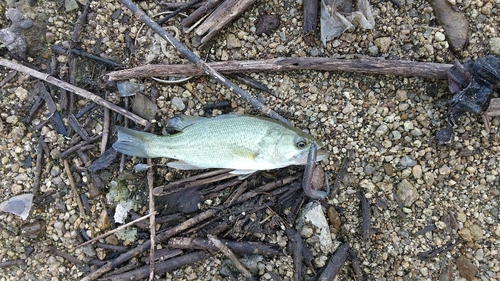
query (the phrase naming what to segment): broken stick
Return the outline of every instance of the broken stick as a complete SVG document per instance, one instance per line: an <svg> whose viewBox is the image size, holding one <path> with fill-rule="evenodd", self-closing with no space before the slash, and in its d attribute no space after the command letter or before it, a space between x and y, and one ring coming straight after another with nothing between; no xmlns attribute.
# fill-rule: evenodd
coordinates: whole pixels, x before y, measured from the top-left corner
<svg viewBox="0 0 500 281"><path fill-rule="evenodd" d="M446 64L423 62L418 62L403 60L381 60L370 58L340 59L316 57L291 57L289 58L279 58L264 60L230 61L206 63L208 66L223 74L228 74L254 72L271 72L282 71L305 70L333 71L338 72L357 72L375 75L379 74L401 76L410 76L439 79L447 79L446 71L453 65ZM185 76L206 75L202 69L195 65L191 64L175 64L171 65L145 65L134 68L110 72L107 76L110 81L157 76Z"/></svg>
<svg viewBox="0 0 500 281"><path fill-rule="evenodd" d="M189 31L191 25L195 24L198 20L202 18L206 12L210 12L218 5L223 1L221 0L208 0L210 1L205 1L201 6L187 17L186 18L182 20L182 25L185 32Z"/></svg>
<svg viewBox="0 0 500 281"><path fill-rule="evenodd" d="M224 26L230 22L237 16L247 9L247 8L257 0L226 0L218 6L216 10L207 17L202 24L195 29L195 36L193 40L193 45L197 47L202 44L205 43L218 33Z"/></svg>

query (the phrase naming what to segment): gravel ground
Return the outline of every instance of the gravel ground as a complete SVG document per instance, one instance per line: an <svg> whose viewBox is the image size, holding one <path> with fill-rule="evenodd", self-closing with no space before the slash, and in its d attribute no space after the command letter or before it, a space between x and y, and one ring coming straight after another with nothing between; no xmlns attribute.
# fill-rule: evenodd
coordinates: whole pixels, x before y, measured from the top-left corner
<svg viewBox="0 0 500 281"><path fill-rule="evenodd" d="M435 133L444 126L449 94L446 81L396 76L371 76L362 74L309 71L283 73L257 73L250 75L273 90L278 96L265 95L242 86L276 111L286 116L296 127L306 130L322 141L332 154L324 166L332 180L350 150L354 153L337 196L324 204L341 211L343 237L358 253L364 275L369 280L500 280L500 226L499 208L500 164L499 117L490 118L491 132L486 132L481 116L469 114L460 119L455 138L450 146L439 146L434 140ZM56 133L52 125L44 124L49 112L45 106L28 125L22 120L37 97L32 94L34 85L27 76L19 74L0 88L0 186L1 200L32 191L39 134L46 140L48 153L43 163L40 193L51 194L47 203L33 209L26 221L7 213L0 213L0 262L25 258L25 263L0 269L0 280L74 280L87 274L89 268L56 255L50 247L69 254L86 263L90 258L101 257L103 253L90 247L77 248L80 230L84 229L93 237L108 230L105 189L94 195L86 172L74 172L79 190L89 196L92 211L82 218L72 196L68 178L58 155L72 145L70 140ZM302 40L302 1L258 1L207 44L193 50L202 58L212 61L293 57L353 57L357 55L417 61L451 63L455 60L493 54L500 58L500 16L498 0L455 1L469 21L469 44L461 53L452 52L430 4L421 0L402 1L399 9L389 1L371 4L376 24L373 30L352 29L323 47L319 39L311 46ZM88 23L83 27L79 41L85 51L132 66L142 65L146 62L185 63L186 59L168 46L166 55L158 55L159 44L151 43L153 37L140 28L142 24L118 1L114 0L91 1ZM39 0L32 7L27 2L0 4L0 27L10 26L5 14L8 7L17 7L34 22L33 30L27 29L28 61L43 69L50 69L51 45L67 46L82 6L69 14L59 1ZM184 106L183 113L204 116L203 104L227 99L231 101L231 111L257 115L257 111L210 78L197 78L180 85L163 85L150 80L139 81L148 89L154 88L158 90L156 123L160 125ZM271 271L288 281L293 275L293 258L284 251L288 242L283 230L258 238L283 248L281 256L260 260L257 275L260 280L272 280ZM227 280L219 272L225 258L217 254L208 259L161 276L164 280ZM90 61L81 60L77 85L102 91L102 83L95 85L98 76L106 73ZM360 203L356 191L363 188L372 207L371 234L368 242L363 241L360 232ZM261 9L278 15L282 23L272 35L256 36L254 22ZM456 242L460 237L461 242L433 258L420 260L418 254ZM139 6L151 15L162 12L159 2L141 1ZM128 55L125 36L128 32L139 44L135 55ZM316 266L324 264L330 253L321 253L311 240ZM100 175L106 187L117 177L117 170L112 170ZM96 134L102 130L99 108L90 125ZM179 172L159 168L159 178L175 178ZM147 211L147 198L138 194L139 214ZM345 265L338 279L352 280L352 271ZM92 161L99 156L97 144L88 154ZM70 163L84 168L80 158L70 158ZM429 226L436 228L422 235L413 234ZM179 34L180 40L189 46L189 35ZM61 66L67 60L64 55L55 55ZM89 101L78 99L77 109L87 105ZM114 92L108 98L117 104L120 100ZM11 71L1 69L0 81ZM332 232L336 246L341 235ZM179 22L174 20L170 25L180 27ZM222 111L214 110L210 113L217 116ZM132 170L131 161L125 168Z"/></svg>

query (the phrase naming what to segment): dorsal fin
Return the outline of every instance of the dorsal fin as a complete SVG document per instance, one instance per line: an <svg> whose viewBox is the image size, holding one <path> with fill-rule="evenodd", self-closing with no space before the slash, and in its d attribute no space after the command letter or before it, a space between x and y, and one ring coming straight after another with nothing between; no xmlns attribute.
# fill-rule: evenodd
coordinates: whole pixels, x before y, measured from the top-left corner
<svg viewBox="0 0 500 281"><path fill-rule="evenodd" d="M177 132L181 131L185 128L199 121L204 120L207 118L196 116L190 116L182 114L179 115L177 115L170 119L166 121L165 128L168 132L174 131Z"/></svg>
<svg viewBox="0 0 500 281"><path fill-rule="evenodd" d="M196 116L192 116L181 114L179 114L168 120L167 120L164 129L169 133L179 132L183 130L187 127L197 122L209 119L204 117ZM218 116L211 118L212 120L216 119L220 120L221 119L227 119L241 117L242 115L236 113L227 114Z"/></svg>

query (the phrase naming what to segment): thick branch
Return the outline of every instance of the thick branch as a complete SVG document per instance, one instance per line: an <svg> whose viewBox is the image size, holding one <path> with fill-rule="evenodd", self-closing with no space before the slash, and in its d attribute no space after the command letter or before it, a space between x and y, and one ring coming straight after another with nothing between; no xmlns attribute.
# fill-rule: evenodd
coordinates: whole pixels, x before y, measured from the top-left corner
<svg viewBox="0 0 500 281"><path fill-rule="evenodd" d="M357 72L371 74L379 74L401 76L410 76L439 79L447 79L446 72L453 65L425 62L418 62L402 60L381 60L368 58L346 59L323 58L309 57L292 57L290 58L280 58L264 60L231 61L207 63L208 66L223 74L229 74L251 72L268 72L281 71L304 70L313 70L343 72ZM161 76L182 76L205 75L205 73L194 64L177 64L173 65L145 65L134 68L110 72L107 77L110 81L144 77Z"/></svg>

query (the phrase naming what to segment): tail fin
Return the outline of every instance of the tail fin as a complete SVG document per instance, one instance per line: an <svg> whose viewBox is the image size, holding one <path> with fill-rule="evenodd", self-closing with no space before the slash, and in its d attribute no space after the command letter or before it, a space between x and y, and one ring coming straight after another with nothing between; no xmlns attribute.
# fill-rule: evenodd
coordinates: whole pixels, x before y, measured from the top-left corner
<svg viewBox="0 0 500 281"><path fill-rule="evenodd" d="M145 132L138 131L122 127L118 127L117 134L119 139L111 146L116 150L121 153L131 156L134 156L146 158L150 158L155 157L148 153L148 145L156 136L156 135Z"/></svg>

